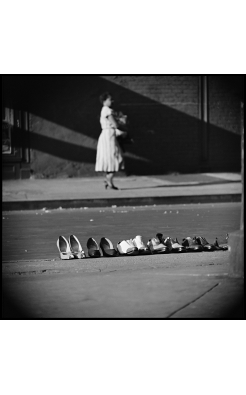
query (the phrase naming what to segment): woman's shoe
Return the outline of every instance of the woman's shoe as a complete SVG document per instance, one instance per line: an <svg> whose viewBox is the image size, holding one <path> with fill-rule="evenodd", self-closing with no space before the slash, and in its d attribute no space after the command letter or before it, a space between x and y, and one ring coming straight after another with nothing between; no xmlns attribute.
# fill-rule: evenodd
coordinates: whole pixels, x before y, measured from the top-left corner
<svg viewBox="0 0 246 395"><path fill-rule="evenodd" d="M186 252L186 248L184 246L180 245L180 244L177 239L178 238L174 239L171 238L170 241L171 239L172 252L177 253L181 253Z"/></svg>
<svg viewBox="0 0 246 395"><path fill-rule="evenodd" d="M118 188L112 184L111 185L107 183L107 185L105 182L105 188L107 189L111 189L118 190Z"/></svg>
<svg viewBox="0 0 246 395"><path fill-rule="evenodd" d="M168 247L164 245L164 244L160 242L159 238L156 238L154 237L148 241L147 244L147 245L150 250L152 254L161 253L169 253Z"/></svg>
<svg viewBox="0 0 246 395"><path fill-rule="evenodd" d="M151 252L148 247L144 244L142 236L139 235L135 237L132 241L136 248L137 246L139 253L140 254L146 254L146 255L151 253Z"/></svg>
<svg viewBox="0 0 246 395"><path fill-rule="evenodd" d="M212 245L214 245L216 250L221 250L225 251L228 250L228 244L223 244L219 245L217 237L216 236L214 244Z"/></svg>
<svg viewBox="0 0 246 395"><path fill-rule="evenodd" d="M80 259L82 259L86 257L85 252L84 252L82 247L79 241L75 235L70 235L69 240L69 242L70 248L75 258Z"/></svg>
<svg viewBox="0 0 246 395"><path fill-rule="evenodd" d="M133 242L130 240L123 240L117 244L117 248L118 252L122 255L138 255L138 248L134 246Z"/></svg>
<svg viewBox="0 0 246 395"><path fill-rule="evenodd" d="M214 245L209 243L208 242L204 237L199 236L197 237L195 236L194 238L198 244L202 246L204 251L215 251L216 249Z"/></svg>
<svg viewBox="0 0 246 395"><path fill-rule="evenodd" d="M170 237L165 238L164 239L163 234L159 233L156 234L157 239L159 239L160 243L162 243L167 249L166 253L167 252L171 252L172 250L172 242Z"/></svg>
<svg viewBox="0 0 246 395"><path fill-rule="evenodd" d="M183 246L185 247L187 253L188 252L201 252L203 251L203 247L202 246L198 244L198 242L190 237L185 237L187 238L183 238L182 245Z"/></svg>
<svg viewBox="0 0 246 395"><path fill-rule="evenodd" d="M119 255L119 254L115 249L111 241L108 239L104 237L102 239L101 237L100 245L101 251L102 249L103 256L110 257L115 257Z"/></svg>
<svg viewBox="0 0 246 395"><path fill-rule="evenodd" d="M89 238L87 242L88 254L89 256L93 258L100 257L101 255L98 244L97 243L94 238Z"/></svg>
<svg viewBox="0 0 246 395"><path fill-rule="evenodd" d="M58 240L57 241L57 247L59 251L61 260L65 260L74 259L74 256L71 250L68 242L64 236L59 236Z"/></svg>

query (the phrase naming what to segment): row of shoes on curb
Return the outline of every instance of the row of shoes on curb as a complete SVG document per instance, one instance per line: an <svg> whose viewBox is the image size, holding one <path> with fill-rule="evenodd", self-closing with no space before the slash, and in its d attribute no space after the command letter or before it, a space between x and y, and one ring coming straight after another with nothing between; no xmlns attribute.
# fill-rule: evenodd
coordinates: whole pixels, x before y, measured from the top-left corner
<svg viewBox="0 0 246 395"><path fill-rule="evenodd" d="M204 237L200 236L191 238L192 237L187 237L182 240L182 245L178 242L177 238L175 239L168 237L164 238L162 233L157 233L155 237L152 238L147 242L147 246L143 241L143 237L139 235L132 239L120 241L115 249L112 242L108 238L102 237L100 241L99 246L94 238L90 237L87 242L88 256L92 258L100 257L101 255L100 248L104 257L114 257L122 255L138 255L157 254L172 253L195 252L209 251L228 250L228 244L219 245L216 237L214 244L209 243ZM59 236L57 243L59 253L62 260L73 259L75 258L80 259L86 258L86 255L78 239L75 235L71 235L68 240L63 236ZM228 233L225 239L228 240Z"/></svg>

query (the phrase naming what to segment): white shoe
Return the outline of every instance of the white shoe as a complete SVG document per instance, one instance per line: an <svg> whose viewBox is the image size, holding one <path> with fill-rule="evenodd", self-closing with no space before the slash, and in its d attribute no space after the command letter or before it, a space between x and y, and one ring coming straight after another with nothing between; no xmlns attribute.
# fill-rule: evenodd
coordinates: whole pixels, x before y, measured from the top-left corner
<svg viewBox="0 0 246 395"><path fill-rule="evenodd" d="M177 238L175 239L171 239L172 247L172 252L186 252L186 248L179 243L177 239Z"/></svg>
<svg viewBox="0 0 246 395"><path fill-rule="evenodd" d="M69 240L69 245L72 252L75 258L82 259L86 257L85 252L84 252L82 247L78 239L75 235L70 235Z"/></svg>
<svg viewBox="0 0 246 395"><path fill-rule="evenodd" d="M148 241L147 244L147 245L152 253L161 253L170 252L166 250L168 249L167 248L163 243L162 244L158 238L153 237L153 238Z"/></svg>
<svg viewBox="0 0 246 395"><path fill-rule="evenodd" d="M73 255L68 242L64 236L59 236L58 240L57 241L57 247L59 251L61 260L65 260L74 259L74 255Z"/></svg>
<svg viewBox="0 0 246 395"><path fill-rule="evenodd" d="M149 248L145 245L143 241L143 237L139 235L135 237L132 241L135 247L137 247L140 254L149 254L150 252Z"/></svg>
<svg viewBox="0 0 246 395"><path fill-rule="evenodd" d="M117 249L121 255L136 255L138 254L138 250L136 246L133 244L132 240L123 240L117 244Z"/></svg>

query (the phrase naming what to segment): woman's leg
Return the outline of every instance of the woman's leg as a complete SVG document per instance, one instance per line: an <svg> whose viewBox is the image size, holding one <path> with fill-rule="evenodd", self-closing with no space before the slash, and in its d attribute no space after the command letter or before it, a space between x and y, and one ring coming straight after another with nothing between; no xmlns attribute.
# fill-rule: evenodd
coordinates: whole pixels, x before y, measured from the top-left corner
<svg viewBox="0 0 246 395"><path fill-rule="evenodd" d="M106 177L107 181L109 186L112 186L113 184L113 182L114 172L107 172Z"/></svg>
<svg viewBox="0 0 246 395"><path fill-rule="evenodd" d="M114 186L113 181L113 179L115 172L107 172L106 174L106 178L109 188L115 189L119 189L118 188Z"/></svg>

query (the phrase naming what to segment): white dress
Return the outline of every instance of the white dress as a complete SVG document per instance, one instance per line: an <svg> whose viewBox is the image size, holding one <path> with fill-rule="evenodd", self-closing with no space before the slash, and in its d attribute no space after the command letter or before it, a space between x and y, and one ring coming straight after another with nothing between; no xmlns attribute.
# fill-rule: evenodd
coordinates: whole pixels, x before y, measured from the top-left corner
<svg viewBox="0 0 246 395"><path fill-rule="evenodd" d="M101 113L100 120L102 131L99 137L97 147L96 163L95 167L95 171L106 172L116 172L120 170L124 169L124 163L123 154L116 137L117 136L123 133L117 129L113 127L108 118L113 112L113 110L107 106L103 106Z"/></svg>

